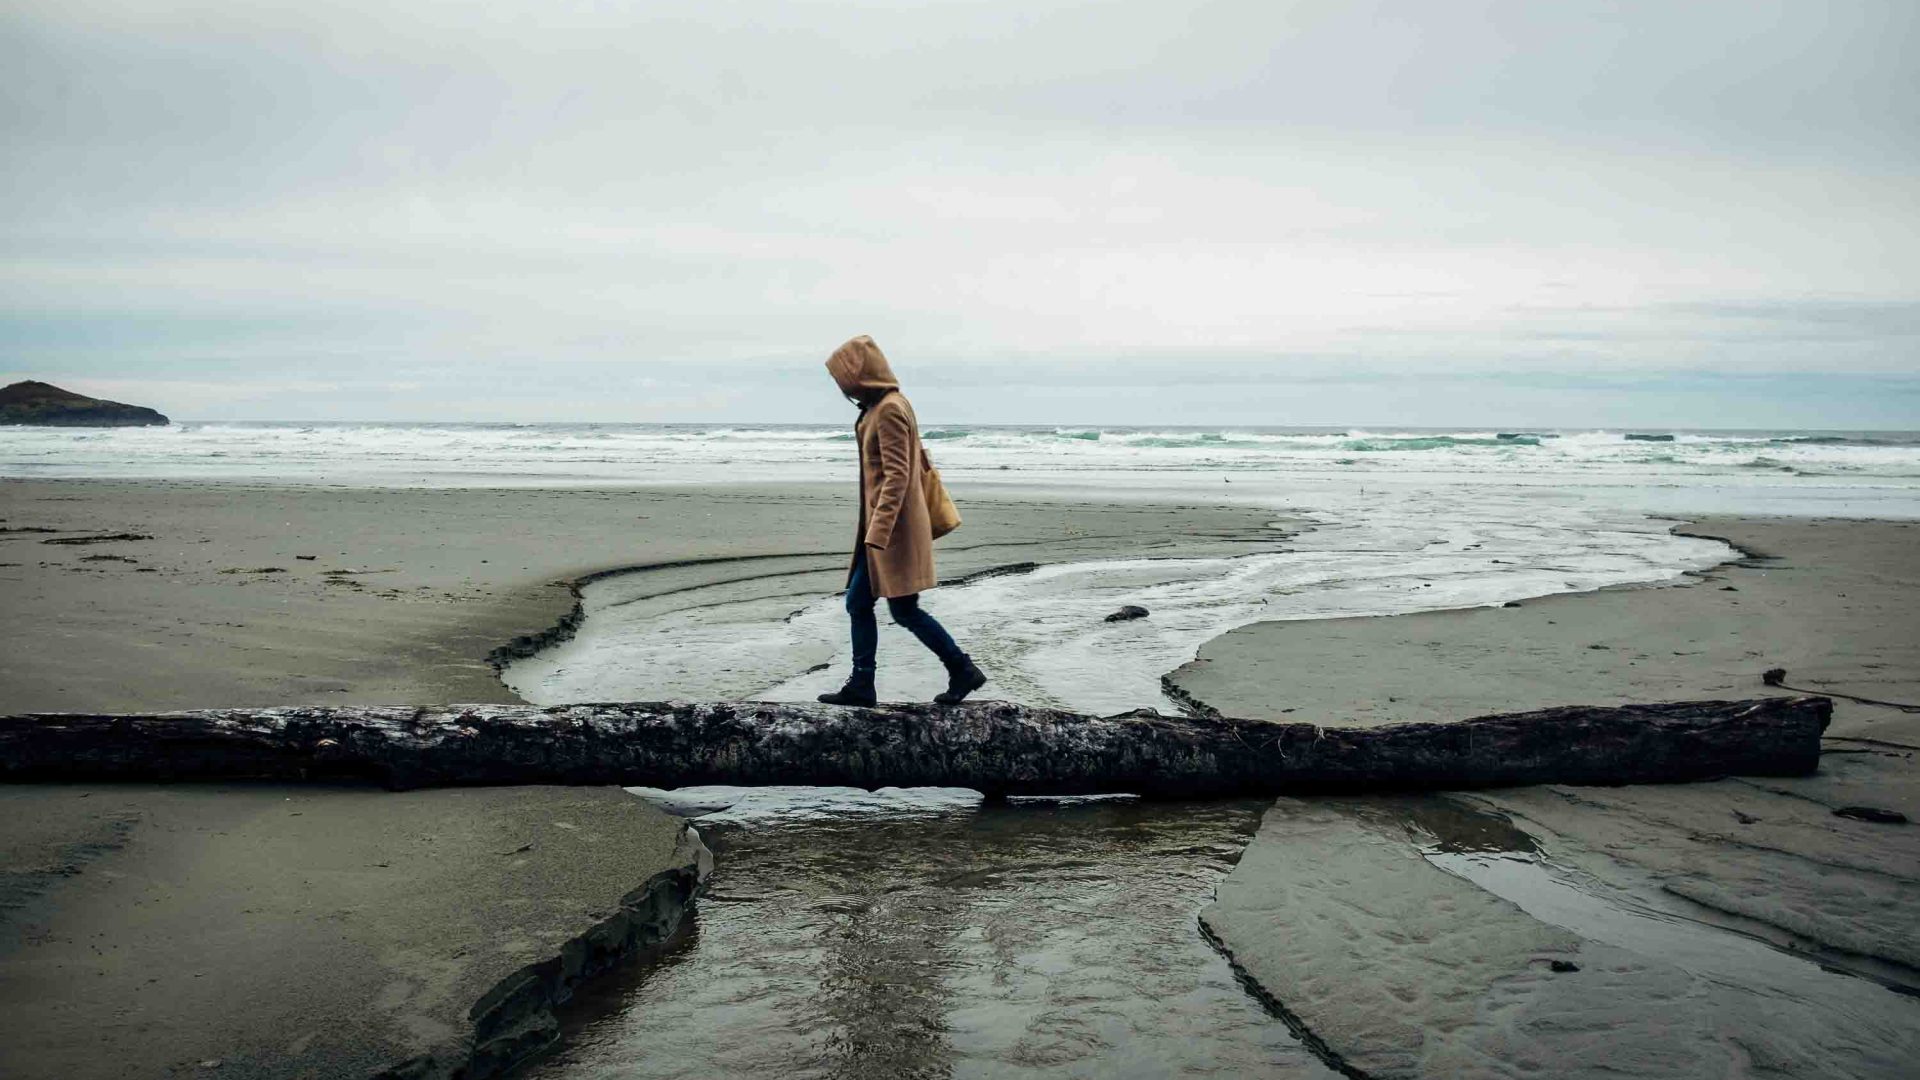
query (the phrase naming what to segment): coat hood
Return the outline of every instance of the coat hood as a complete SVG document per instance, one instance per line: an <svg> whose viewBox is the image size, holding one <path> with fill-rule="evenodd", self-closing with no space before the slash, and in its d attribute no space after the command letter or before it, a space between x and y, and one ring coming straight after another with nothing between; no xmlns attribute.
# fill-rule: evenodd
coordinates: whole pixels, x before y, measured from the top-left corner
<svg viewBox="0 0 1920 1080"><path fill-rule="evenodd" d="M851 339L834 351L825 365L843 393L858 400L869 401L889 390L897 390L899 385L883 353L870 337L863 335Z"/></svg>

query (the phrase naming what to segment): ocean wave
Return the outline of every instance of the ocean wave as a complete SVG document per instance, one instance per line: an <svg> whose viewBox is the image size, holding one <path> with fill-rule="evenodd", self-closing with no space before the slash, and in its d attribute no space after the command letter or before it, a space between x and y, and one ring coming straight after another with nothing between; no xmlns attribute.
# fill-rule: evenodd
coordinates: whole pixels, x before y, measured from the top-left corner
<svg viewBox="0 0 1920 1080"><path fill-rule="evenodd" d="M1920 467L1920 437L1910 432L1864 433L1805 431L1676 432L1672 442L1630 439L1620 430L1231 428L1219 427L950 425L924 431L944 470L956 477L1102 474L1124 487L1132 475L1148 486L1174 473L1284 477L1425 475L1485 478L1548 476L1612 486L1713 483L1713 477L1743 476L1742 484L1791 483L1814 472L1848 482L1911 477ZM169 428L88 429L0 428L0 472L106 477L223 477L344 483L472 484L489 476L635 483L658 477L785 480L838 479L854 454L847 425L656 424L186 423Z"/></svg>
<svg viewBox="0 0 1920 1080"><path fill-rule="evenodd" d="M1537 437L1525 436L1504 437L1444 436L1412 436L1388 438L1354 438L1342 444L1343 449L1362 452L1388 452L1436 450L1463 447L1490 447L1505 448L1517 446L1537 446L1541 443Z"/></svg>
<svg viewBox="0 0 1920 1080"><path fill-rule="evenodd" d="M1248 449L1259 449L1261 444L1230 439L1222 433L1198 433L1190 436L1131 434L1122 437L1121 441L1127 446L1147 448L1207 448L1240 447Z"/></svg>
<svg viewBox="0 0 1920 1080"><path fill-rule="evenodd" d="M1912 448L1920 445L1920 438L1913 433L1888 432L1884 434L1860 435L1809 434L1771 437L1767 441L1776 445L1801 446L1850 446L1883 448L1890 447Z"/></svg>

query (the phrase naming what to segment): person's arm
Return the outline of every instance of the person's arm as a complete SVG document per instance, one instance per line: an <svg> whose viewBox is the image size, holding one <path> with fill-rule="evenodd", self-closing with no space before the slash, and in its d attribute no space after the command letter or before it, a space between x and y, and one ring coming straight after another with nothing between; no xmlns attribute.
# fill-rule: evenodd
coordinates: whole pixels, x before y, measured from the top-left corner
<svg viewBox="0 0 1920 1080"><path fill-rule="evenodd" d="M907 414L900 408L887 408L875 417L875 432L881 475L865 538L867 546L885 549L888 545L909 490L914 432Z"/></svg>

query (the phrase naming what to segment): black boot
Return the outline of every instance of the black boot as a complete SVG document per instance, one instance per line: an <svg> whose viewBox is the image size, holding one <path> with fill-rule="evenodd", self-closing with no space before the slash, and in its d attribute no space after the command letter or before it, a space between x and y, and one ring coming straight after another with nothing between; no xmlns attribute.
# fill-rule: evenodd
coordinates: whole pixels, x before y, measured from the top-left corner
<svg viewBox="0 0 1920 1080"><path fill-rule="evenodd" d="M947 689L935 696L935 702L944 705L958 704L973 691L985 685L987 677L964 653L957 659L945 662L950 679Z"/></svg>
<svg viewBox="0 0 1920 1080"><path fill-rule="evenodd" d="M856 668L839 691L818 695L817 701L828 704L847 706L871 707L876 704L875 673L873 669Z"/></svg>

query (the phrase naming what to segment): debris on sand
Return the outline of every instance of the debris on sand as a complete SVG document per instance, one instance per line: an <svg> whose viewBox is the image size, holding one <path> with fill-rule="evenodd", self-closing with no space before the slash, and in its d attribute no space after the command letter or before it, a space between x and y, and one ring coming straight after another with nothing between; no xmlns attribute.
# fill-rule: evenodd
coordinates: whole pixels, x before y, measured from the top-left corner
<svg viewBox="0 0 1920 1080"><path fill-rule="evenodd" d="M152 535L133 533L113 533L74 537L53 538L40 541L44 544L55 545L83 545L110 542L148 540L153 539Z"/></svg>
<svg viewBox="0 0 1920 1080"><path fill-rule="evenodd" d="M1833 814L1840 817L1880 824L1906 824L1909 820L1904 814L1897 811L1865 806L1848 806L1834 809Z"/></svg>

